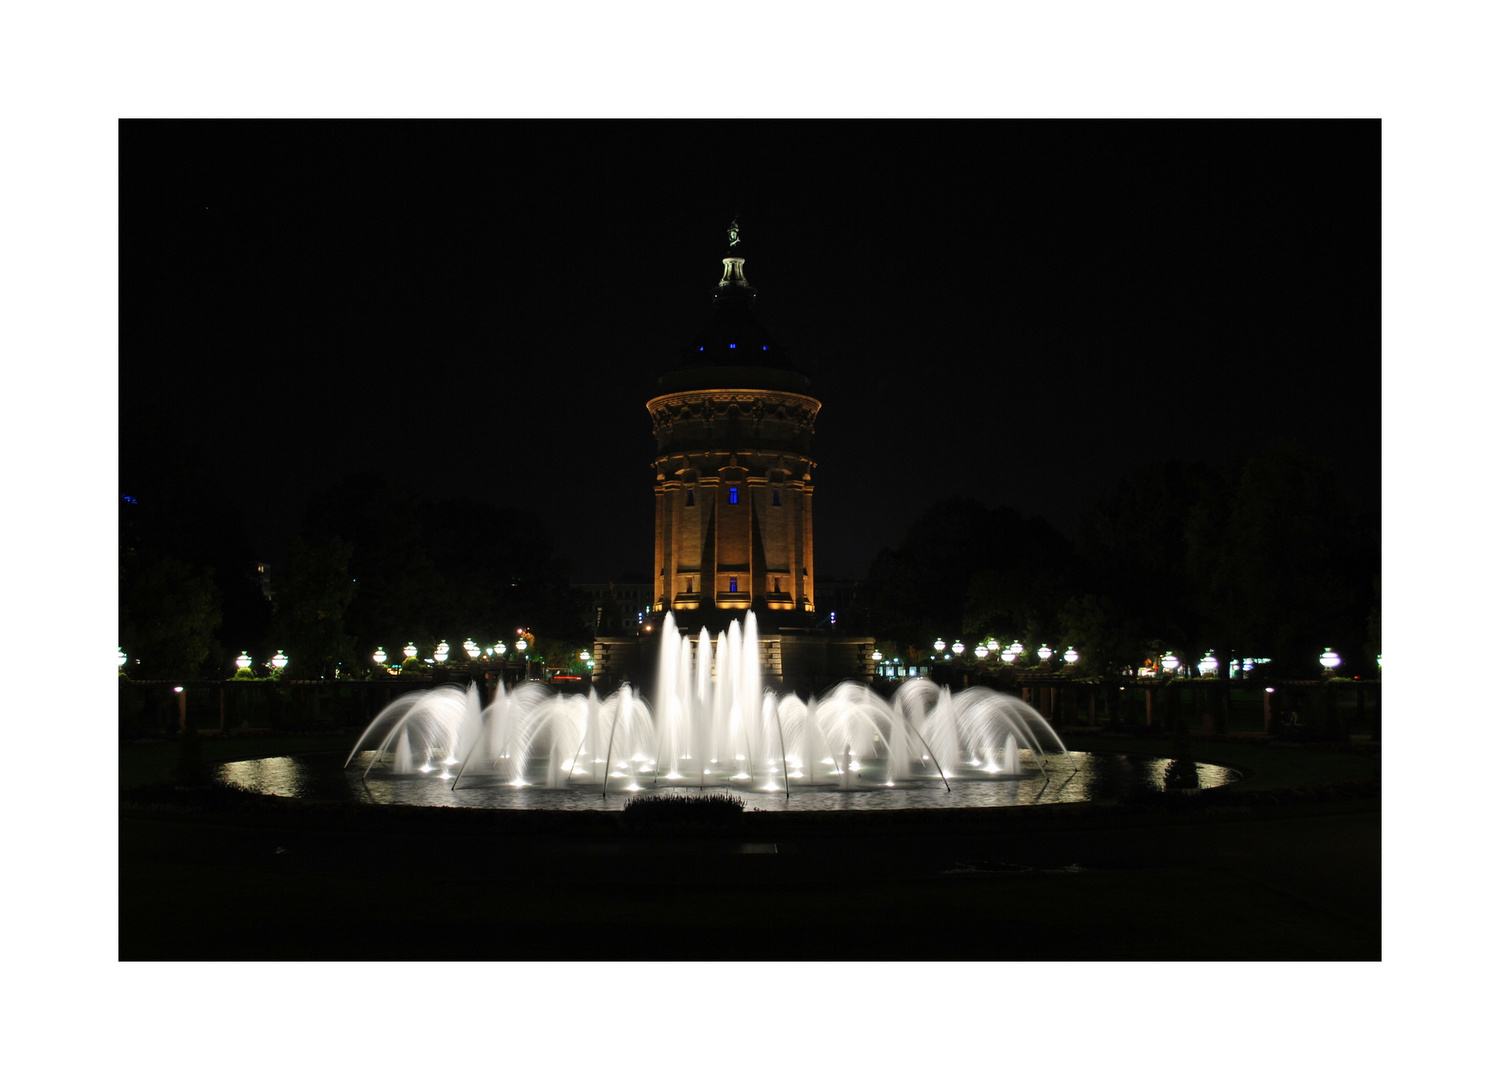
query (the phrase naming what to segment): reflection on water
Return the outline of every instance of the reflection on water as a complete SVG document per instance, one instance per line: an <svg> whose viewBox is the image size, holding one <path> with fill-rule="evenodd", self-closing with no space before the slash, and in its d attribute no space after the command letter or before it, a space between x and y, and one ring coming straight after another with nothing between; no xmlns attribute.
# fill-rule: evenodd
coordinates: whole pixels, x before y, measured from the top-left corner
<svg viewBox="0 0 1500 1080"><path fill-rule="evenodd" d="M835 788L794 788L789 800L784 792L768 792L737 785L730 788L749 810L855 810L990 807L1118 799L1143 788L1162 791L1172 760L1111 753L1071 752L1049 756L1045 773L1024 759L1025 771L1017 777L950 777L951 793L936 776L890 787L880 786L846 791ZM368 757L360 754L347 770L341 769L343 755L322 754L250 760L219 766L219 778L254 791L286 797L333 799L388 805L444 806L493 809L618 810L632 797L656 791L692 792L695 788L645 782L637 793L612 788L604 798L596 786L554 790L535 787L514 787L500 780L466 776L456 792L450 782L433 775L394 775L378 767L361 779ZM1196 763L1199 788L1219 786L1239 780L1239 773L1226 767ZM724 785L706 789L722 793Z"/></svg>

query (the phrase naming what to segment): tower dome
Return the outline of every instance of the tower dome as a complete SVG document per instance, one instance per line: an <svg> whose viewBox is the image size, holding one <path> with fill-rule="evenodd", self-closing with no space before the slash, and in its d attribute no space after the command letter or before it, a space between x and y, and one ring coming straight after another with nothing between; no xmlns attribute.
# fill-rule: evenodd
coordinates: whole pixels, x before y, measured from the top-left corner
<svg viewBox="0 0 1500 1080"><path fill-rule="evenodd" d="M793 362L788 349L773 338L762 325L754 309L757 292L745 277L743 244L737 220L729 228L729 245L723 258L723 276L714 293L712 315L702 329L682 352L678 363L658 379L662 391L690 389L696 386L739 386L796 391L808 389L809 377Z"/></svg>

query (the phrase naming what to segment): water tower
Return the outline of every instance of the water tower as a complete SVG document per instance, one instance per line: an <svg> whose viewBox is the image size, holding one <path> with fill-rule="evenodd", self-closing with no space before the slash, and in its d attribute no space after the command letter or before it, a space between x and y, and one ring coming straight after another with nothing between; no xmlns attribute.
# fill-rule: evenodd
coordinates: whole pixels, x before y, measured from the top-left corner
<svg viewBox="0 0 1500 1080"><path fill-rule="evenodd" d="M873 639L837 636L816 610L813 526L812 438L821 403L809 394L809 377L761 324L754 310L756 291L745 277L744 247L737 222L731 225L709 321L658 381L660 393L646 403L656 443L654 466L655 525L652 615L637 637L596 638L595 680L607 684L646 677L659 650L652 635L670 610L678 628L692 636L705 627L712 636L753 611L758 625L763 675L770 684L806 690L873 674Z"/></svg>
<svg viewBox="0 0 1500 1080"><path fill-rule="evenodd" d="M761 324L754 311L756 292L746 279L738 227L733 224L709 321L658 383L661 393L647 403L657 447L655 470L655 612L671 610L680 626L708 625L714 631L753 609L762 624L803 623L814 611L812 436L820 402L807 394L809 380Z"/></svg>

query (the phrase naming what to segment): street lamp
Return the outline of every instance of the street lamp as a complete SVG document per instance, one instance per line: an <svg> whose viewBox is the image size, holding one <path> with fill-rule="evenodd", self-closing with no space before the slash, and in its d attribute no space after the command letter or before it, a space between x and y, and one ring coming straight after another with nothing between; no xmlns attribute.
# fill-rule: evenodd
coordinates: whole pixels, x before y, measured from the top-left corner
<svg viewBox="0 0 1500 1080"><path fill-rule="evenodd" d="M447 642L444 640L439 643L434 652L434 659L437 663L442 664L446 663L450 650Z"/></svg>
<svg viewBox="0 0 1500 1080"><path fill-rule="evenodd" d="M1211 649L1200 661L1198 665L1199 673L1205 676L1210 676L1216 673L1218 669L1219 663Z"/></svg>
<svg viewBox="0 0 1500 1080"><path fill-rule="evenodd" d="M270 662L273 667L278 670L284 669L288 662L288 657L282 651L278 649L277 653L273 656Z"/></svg>
<svg viewBox="0 0 1500 1080"><path fill-rule="evenodd" d="M952 646L952 649L955 655L961 657L965 650L965 647L962 642L955 641Z"/></svg>
<svg viewBox="0 0 1500 1080"><path fill-rule="evenodd" d="M470 638L465 640L464 645L464 649L472 660L477 660L481 654L481 650L473 640Z"/></svg>
<svg viewBox="0 0 1500 1080"><path fill-rule="evenodd" d="M1180 665L1179 659L1172 653L1168 652L1162 659L1161 666L1169 675L1174 673Z"/></svg>
<svg viewBox="0 0 1500 1080"><path fill-rule="evenodd" d="M1320 663L1327 674L1331 674L1334 668L1341 664L1341 657L1330 646L1319 658Z"/></svg>
<svg viewBox="0 0 1500 1080"><path fill-rule="evenodd" d="M1037 654L1038 657L1043 663L1050 659L1054 652L1047 646L1044 644L1038 649Z"/></svg>
<svg viewBox="0 0 1500 1080"><path fill-rule="evenodd" d="M1068 665L1076 664L1079 658L1079 655L1075 648L1069 647L1064 654L1064 660Z"/></svg>
<svg viewBox="0 0 1500 1080"><path fill-rule="evenodd" d="M980 660L984 660L989 654L989 649L984 645L982 644L975 647L975 657Z"/></svg>
<svg viewBox="0 0 1500 1080"><path fill-rule="evenodd" d="M945 640L941 638L937 638L934 643L934 649L939 655L947 650L947 644Z"/></svg>
<svg viewBox="0 0 1500 1080"><path fill-rule="evenodd" d="M253 662L250 656L247 653L243 652L236 658L235 663L236 667L240 669L245 669L250 667Z"/></svg>
<svg viewBox="0 0 1500 1080"><path fill-rule="evenodd" d="M127 657L123 650L124 649L117 649L117 668L123 668L123 667L127 661Z"/></svg>
<svg viewBox="0 0 1500 1080"><path fill-rule="evenodd" d="M381 667L385 666L388 658L382 646L378 646L376 651L373 655L373 659L376 664Z"/></svg>
<svg viewBox="0 0 1500 1080"><path fill-rule="evenodd" d="M418 650L414 643L410 642L403 650L404 656L408 658L412 658L417 656Z"/></svg>

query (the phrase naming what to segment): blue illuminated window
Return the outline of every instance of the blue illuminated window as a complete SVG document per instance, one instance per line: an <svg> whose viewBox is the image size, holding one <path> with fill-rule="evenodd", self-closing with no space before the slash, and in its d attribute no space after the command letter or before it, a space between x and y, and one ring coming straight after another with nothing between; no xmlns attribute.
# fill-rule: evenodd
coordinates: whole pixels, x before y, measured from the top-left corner
<svg viewBox="0 0 1500 1080"><path fill-rule="evenodd" d="M768 351L768 346L763 345L763 351Z"/></svg>
<svg viewBox="0 0 1500 1080"><path fill-rule="evenodd" d="M734 593L738 591L738 582L737 577L729 577L729 592Z"/></svg>
<svg viewBox="0 0 1500 1080"><path fill-rule="evenodd" d="M694 502L695 494L693 489L688 489L685 494L686 494L685 505L689 507L694 506Z"/></svg>
<svg viewBox="0 0 1500 1080"><path fill-rule="evenodd" d="M729 348L733 349L737 346L733 343L729 344Z"/></svg>
<svg viewBox="0 0 1500 1080"><path fill-rule="evenodd" d="M728 490L729 496L728 500L730 504L737 504L739 500L738 497L738 488L731 486Z"/></svg>

